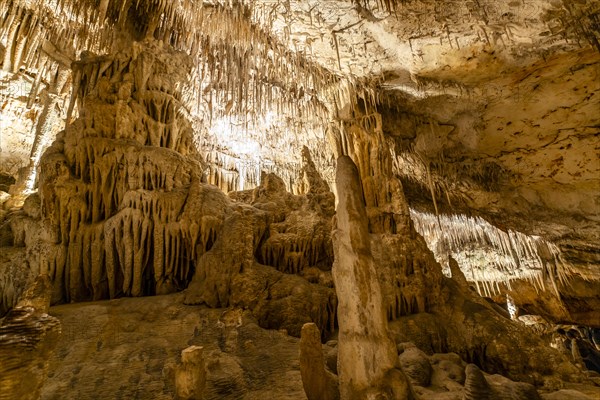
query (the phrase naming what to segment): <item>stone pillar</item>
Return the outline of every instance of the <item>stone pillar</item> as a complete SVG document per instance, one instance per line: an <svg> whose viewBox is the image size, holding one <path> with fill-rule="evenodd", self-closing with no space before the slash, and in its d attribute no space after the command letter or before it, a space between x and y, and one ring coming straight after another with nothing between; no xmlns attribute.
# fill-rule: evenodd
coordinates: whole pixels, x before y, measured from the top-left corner
<svg viewBox="0 0 600 400"><path fill-rule="evenodd" d="M175 375L176 399L187 400L199 400L203 398L202 393L205 387L206 377L205 362L203 356L203 347L199 346L190 346L182 351L181 355L182 359L182 364L176 368Z"/></svg>
<svg viewBox="0 0 600 400"><path fill-rule="evenodd" d="M365 208L363 192L357 168L349 156L343 156L337 159L336 183L339 200L337 212L337 226L333 231L335 259L333 270L333 277L338 297L338 320L339 326L338 365L339 383L341 398L345 400L372 398L410 398L409 393L401 397L389 397L390 389L383 381L389 381L389 373L395 368L397 361L396 345L388 336L387 320L382 301L381 291L371 251L367 216ZM405 379L402 373L393 373L395 379ZM408 389L408 385L400 385Z"/></svg>
<svg viewBox="0 0 600 400"><path fill-rule="evenodd" d="M300 368L304 390L307 396L308 400L339 400L339 395L338 382L334 375L325 369L323 352L321 341L321 336L318 327L313 323L308 323L303 325L301 332L300 347Z"/></svg>

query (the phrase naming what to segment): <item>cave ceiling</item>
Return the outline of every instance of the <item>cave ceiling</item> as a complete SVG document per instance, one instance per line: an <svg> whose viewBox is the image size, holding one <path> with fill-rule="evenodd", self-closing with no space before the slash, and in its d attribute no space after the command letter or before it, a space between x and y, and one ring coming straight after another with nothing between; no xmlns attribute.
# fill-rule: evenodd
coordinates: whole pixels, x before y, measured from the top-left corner
<svg viewBox="0 0 600 400"><path fill-rule="evenodd" d="M85 61L111 53L114 42L143 39L150 26L155 37L195 56L197 60L185 100L197 131L197 143L205 161L243 176L228 190L245 189L257 184L244 176L257 176L262 168L279 173L290 186L301 167L301 148L307 145L326 180L333 184L335 157L328 137L332 129L342 129L345 122L377 114L374 124L384 132L394 156L394 166L415 213L444 215L461 214L483 219L502 230L539 236L558 245L568 260L587 276L597 276L600 259L600 3L589 0L369 1L157 1L104 0L4 1L0 1L2 80L2 135L0 169L12 175L35 159L74 111L70 106L89 89L73 86L65 71L91 77L98 73L88 69ZM115 38L108 26L119 24L124 13L140 21L127 38ZM50 116L41 138L36 139L37 120L45 111Z"/></svg>

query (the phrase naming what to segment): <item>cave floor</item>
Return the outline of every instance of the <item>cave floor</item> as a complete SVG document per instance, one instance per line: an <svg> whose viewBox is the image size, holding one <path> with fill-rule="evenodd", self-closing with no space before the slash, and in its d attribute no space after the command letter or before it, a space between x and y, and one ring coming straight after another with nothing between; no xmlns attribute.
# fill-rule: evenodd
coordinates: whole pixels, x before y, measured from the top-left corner
<svg viewBox="0 0 600 400"><path fill-rule="evenodd" d="M169 295L61 305L52 307L48 313L58 318L62 324L62 335L50 362L48 378L42 390L42 399L174 399L174 367L181 362L180 351L191 345L204 346L207 375L205 399L284 399L305 399L298 362L298 339L279 331L263 329L239 310L210 309L206 307L183 305L183 294Z"/></svg>
<svg viewBox="0 0 600 400"><path fill-rule="evenodd" d="M306 396L303 390L299 364L299 339L287 335L286 331L268 330L259 327L250 314L237 309L213 309L202 306L183 305L184 293L172 295L117 299L106 301L68 304L51 307L49 314L61 320L62 334L50 361L48 377L42 389L41 399L78 399L173 399L175 395L174 376L176 367L181 361L180 351L191 345L203 346L207 376L204 399L236 399L305 400ZM600 399L600 384L594 379L597 385L565 383L561 391L550 393L539 392L544 400L584 399ZM418 391L423 399L460 399L462 391L448 392Z"/></svg>

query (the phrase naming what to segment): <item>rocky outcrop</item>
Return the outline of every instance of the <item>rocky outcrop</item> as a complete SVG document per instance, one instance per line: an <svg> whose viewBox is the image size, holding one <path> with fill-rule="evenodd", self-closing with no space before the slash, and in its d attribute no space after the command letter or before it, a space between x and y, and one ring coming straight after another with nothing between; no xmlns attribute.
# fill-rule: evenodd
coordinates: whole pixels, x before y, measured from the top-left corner
<svg viewBox="0 0 600 400"><path fill-rule="evenodd" d="M429 386L431 382L432 368L427 355L415 346L409 343L409 347L405 344L399 345L399 362L400 366L413 385L421 386L425 387Z"/></svg>
<svg viewBox="0 0 600 400"><path fill-rule="evenodd" d="M79 105L80 115L45 153L41 161L40 190L43 233L35 244L39 249L39 259L29 261L54 280L53 303L170 293L184 289L193 281L186 301L193 304L204 303L214 307L240 306L252 309L262 325L271 328L285 328L298 337L303 323L316 322L325 337L332 332L335 322L335 295L330 286L331 257L330 220L333 213L333 197L306 153L307 194L301 197L288 194L280 178L268 174L248 204L233 202L217 188L201 183L202 163L193 142L193 134L183 95L189 57L156 41L147 41L126 46L113 55L95 57L88 54L74 64L77 86L74 96Z"/></svg>
<svg viewBox="0 0 600 400"><path fill-rule="evenodd" d="M468 364L466 368L466 376L463 400L490 400L499 399L522 400L542 400L535 388L529 384L511 381L499 375L487 377L473 364Z"/></svg>
<svg viewBox="0 0 600 400"><path fill-rule="evenodd" d="M57 140L44 154L41 161L40 192L44 233L40 270L50 275L55 283L53 301L77 301L110 298L121 295L143 295L168 292L185 287L193 274L193 262L206 247L212 225L197 223L189 226L180 218L191 185L198 182L201 169L192 141L191 125L184 112L180 84L184 81L189 63L187 56L149 40L145 43L136 43L111 56L86 56L74 64L75 76L74 101L79 101L80 117L60 134Z"/></svg>
<svg viewBox="0 0 600 400"><path fill-rule="evenodd" d="M215 195L221 204L222 227L216 232L214 244L198 261L195 275L186 293L186 304L206 304L212 307L238 306L250 309L258 319L261 325L268 328L286 328L291 335L299 336L303 323L315 322L326 339L335 329L336 297L330 283L330 266L327 262L331 249L330 238L326 230L330 225L330 217L311 204L306 196L296 196L286 192L282 180L274 175L265 175L261 185L249 193L232 193L231 197L241 202L232 202L220 193ZM211 208L205 198L204 207Z"/></svg>
<svg viewBox="0 0 600 400"><path fill-rule="evenodd" d="M49 364L49 359L54 351L61 332L61 324L58 319L47 314L52 293L50 280L46 275L40 275L25 291L16 305L0 322L0 387L0 399L5 400L19 399L30 400L39 399L42 386L47 377Z"/></svg>
<svg viewBox="0 0 600 400"><path fill-rule="evenodd" d="M347 120L339 142L346 145L338 147L338 151L349 154L356 162L364 196L361 201L366 207L369 224L365 234L369 236L373 257L378 267L378 282L381 288L382 299L395 340L401 342L414 341L421 350L430 353L456 352L468 362L475 363L488 372L505 374L511 379L541 384L552 375L559 375L562 379L575 380L581 379L581 374L564 356L543 345L541 340L521 325L510 321L508 317L498 313L492 305L470 290L457 274L458 283L443 276L441 267L421 236L417 233L409 216L408 206L400 182L394 178L390 148L385 147L386 139L382 134L380 125L368 122L378 118L358 114ZM522 352L516 355L511 350L517 342Z"/></svg>

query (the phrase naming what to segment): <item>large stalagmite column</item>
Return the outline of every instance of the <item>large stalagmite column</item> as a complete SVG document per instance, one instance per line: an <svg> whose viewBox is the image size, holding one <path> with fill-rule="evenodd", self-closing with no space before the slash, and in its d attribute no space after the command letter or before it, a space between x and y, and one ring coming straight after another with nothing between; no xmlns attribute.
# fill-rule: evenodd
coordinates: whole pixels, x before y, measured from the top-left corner
<svg viewBox="0 0 600 400"><path fill-rule="evenodd" d="M342 156L337 161L336 185L339 198L337 213L337 226L333 232L335 259L333 270L333 275L338 297L338 321L339 325L338 364L339 379L341 398L346 400L383 397L388 398L384 393L388 391L383 384L387 374L396 366L397 356L395 344L387 335L387 320L383 305L380 287L371 251L367 217L362 187L357 168L349 156Z"/></svg>

